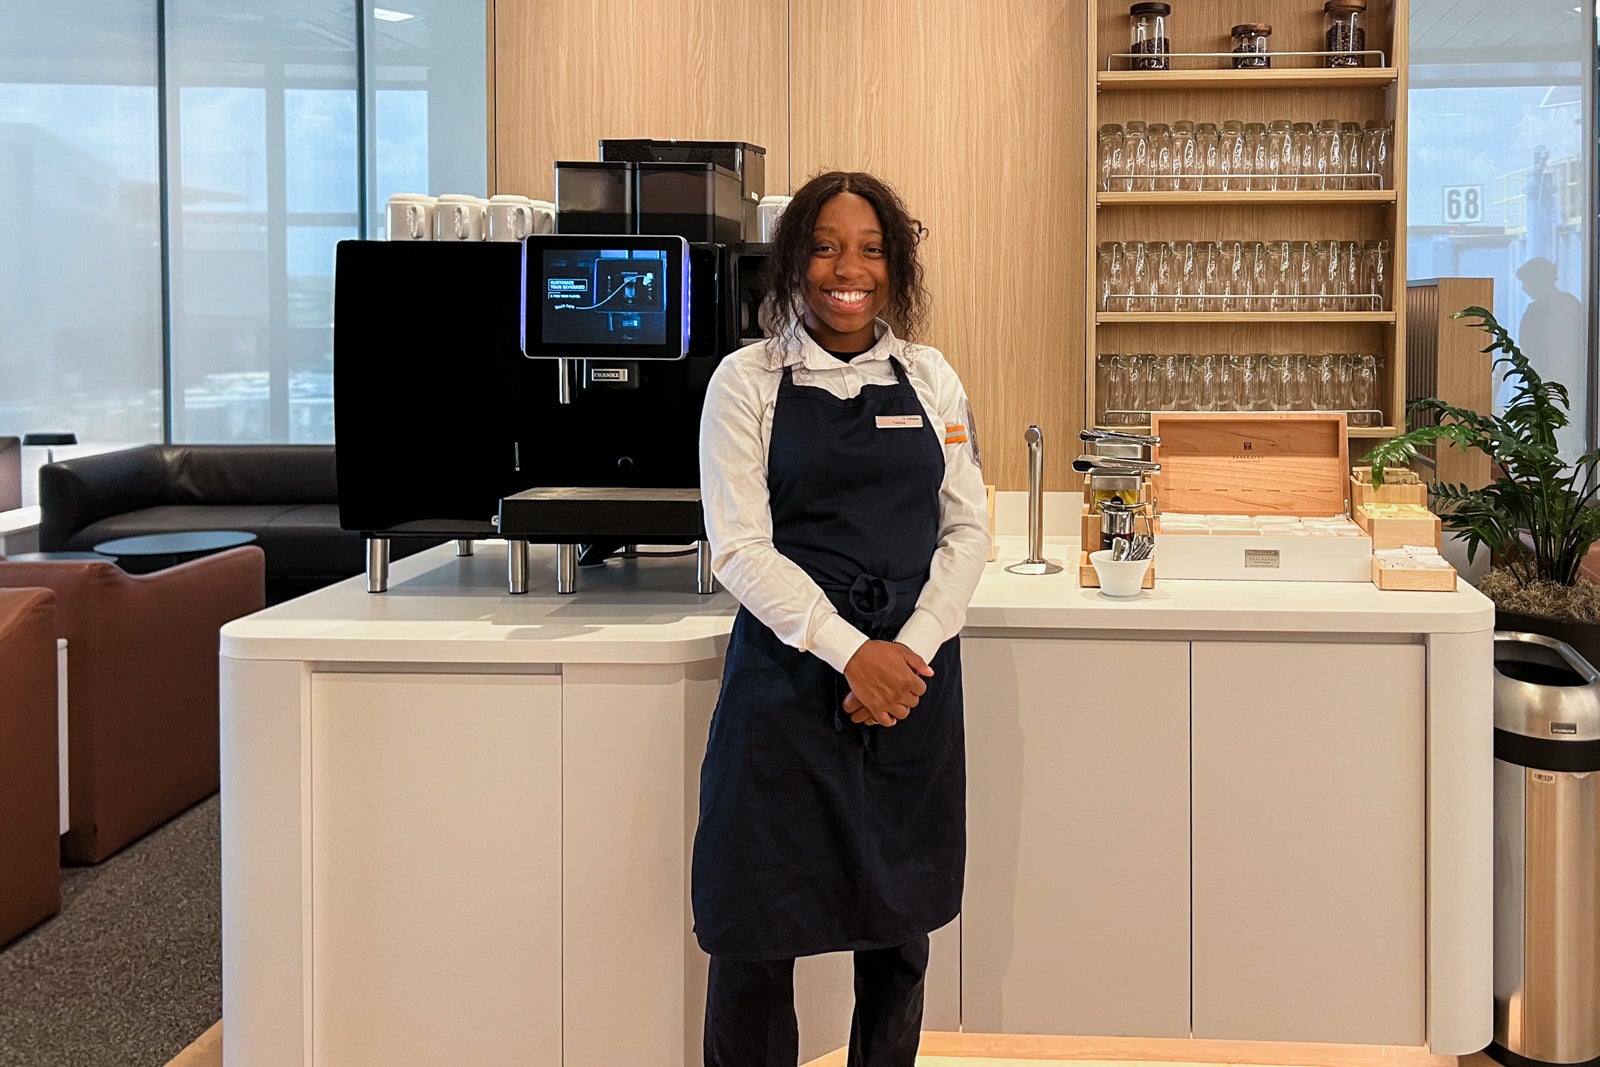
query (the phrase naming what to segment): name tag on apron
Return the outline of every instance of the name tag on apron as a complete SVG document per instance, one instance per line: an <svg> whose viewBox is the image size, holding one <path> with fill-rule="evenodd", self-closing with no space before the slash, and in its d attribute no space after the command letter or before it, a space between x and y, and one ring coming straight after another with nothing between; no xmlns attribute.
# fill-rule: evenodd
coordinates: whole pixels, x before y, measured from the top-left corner
<svg viewBox="0 0 1600 1067"><path fill-rule="evenodd" d="M898 429L907 428L915 429L923 427L923 418L919 415L878 415L876 419L876 428L881 429Z"/></svg>

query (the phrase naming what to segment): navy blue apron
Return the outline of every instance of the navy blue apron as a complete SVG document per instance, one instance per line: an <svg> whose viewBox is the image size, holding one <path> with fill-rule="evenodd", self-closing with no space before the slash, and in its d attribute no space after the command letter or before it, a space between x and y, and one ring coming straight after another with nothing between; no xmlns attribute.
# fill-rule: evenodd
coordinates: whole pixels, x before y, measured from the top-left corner
<svg viewBox="0 0 1600 1067"><path fill-rule="evenodd" d="M796 651L742 607L736 616L701 774L700 817L693 851L692 898L697 939L707 954L733 959L764 960L901 945L948 923L960 910L965 854L965 761L959 640L949 639L934 657L927 691L907 718L891 727L857 725L841 709L850 687L842 674L811 653ZM821 388L797 386L786 368L776 401L769 455L768 481L775 547L816 581L842 616L872 639L893 640L915 607L938 542L944 458L941 426L926 425L925 411L897 360L894 385L866 385L855 398L841 399ZM887 416L917 416L915 427L891 428L879 424Z"/></svg>

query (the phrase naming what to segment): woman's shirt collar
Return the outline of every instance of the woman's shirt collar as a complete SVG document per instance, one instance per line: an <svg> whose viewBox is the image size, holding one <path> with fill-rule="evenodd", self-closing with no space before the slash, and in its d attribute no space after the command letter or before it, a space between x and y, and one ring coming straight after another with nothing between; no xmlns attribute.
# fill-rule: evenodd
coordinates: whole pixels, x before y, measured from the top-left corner
<svg viewBox="0 0 1600 1067"><path fill-rule="evenodd" d="M837 368L845 364L818 344L800 321L796 319L784 332L766 341L768 370L774 371L801 366L815 370ZM899 339L884 320L878 318L874 323L875 342L870 349L850 359L848 363L897 357L908 366L916 360L916 346Z"/></svg>

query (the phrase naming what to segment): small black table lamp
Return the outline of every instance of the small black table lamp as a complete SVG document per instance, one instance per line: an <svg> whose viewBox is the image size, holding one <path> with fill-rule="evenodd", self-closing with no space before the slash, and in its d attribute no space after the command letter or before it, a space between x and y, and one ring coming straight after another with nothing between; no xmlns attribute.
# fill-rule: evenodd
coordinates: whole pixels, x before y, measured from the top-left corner
<svg viewBox="0 0 1600 1067"><path fill-rule="evenodd" d="M53 446L59 446L76 445L78 442L74 432L41 432L24 434L20 444L31 447L42 446L47 448L47 463L54 463Z"/></svg>

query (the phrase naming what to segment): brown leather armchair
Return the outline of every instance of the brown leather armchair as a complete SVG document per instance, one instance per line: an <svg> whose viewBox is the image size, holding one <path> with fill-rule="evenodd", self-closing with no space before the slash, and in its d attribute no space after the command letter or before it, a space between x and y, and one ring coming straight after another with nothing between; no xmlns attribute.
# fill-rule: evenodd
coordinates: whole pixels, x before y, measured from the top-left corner
<svg viewBox="0 0 1600 1067"><path fill-rule="evenodd" d="M5 945L60 910L57 745L57 682L54 595L46 589L0 589L0 679L4 679L6 695L0 702L0 945Z"/></svg>
<svg viewBox="0 0 1600 1067"><path fill-rule="evenodd" d="M69 862L96 863L215 791L219 784L219 629L226 622L264 607L264 555L258 547L248 546L208 556L147 575L128 575L110 562L75 560L0 563L0 587L43 587L55 591L56 635L68 640L68 720L69 832L61 841L61 857Z"/></svg>

